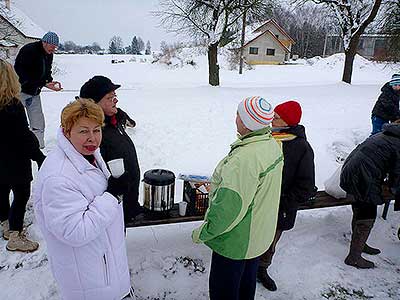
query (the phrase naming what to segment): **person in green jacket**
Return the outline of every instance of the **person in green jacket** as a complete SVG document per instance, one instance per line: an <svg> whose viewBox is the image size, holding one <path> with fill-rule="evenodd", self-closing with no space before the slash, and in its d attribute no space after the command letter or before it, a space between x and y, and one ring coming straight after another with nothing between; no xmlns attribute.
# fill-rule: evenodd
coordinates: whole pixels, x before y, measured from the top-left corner
<svg viewBox="0 0 400 300"><path fill-rule="evenodd" d="M211 300L249 300L254 299L256 284L256 276L259 258L269 247L273 240L276 228L281 186L283 155L280 146L272 136L270 124L274 115L272 107L264 98L257 96L244 99L238 106L236 121L238 139L231 146L230 152L217 166L211 179L210 206L207 210L203 224L192 232L192 238L195 243L204 243L213 250L209 279L209 294Z"/></svg>

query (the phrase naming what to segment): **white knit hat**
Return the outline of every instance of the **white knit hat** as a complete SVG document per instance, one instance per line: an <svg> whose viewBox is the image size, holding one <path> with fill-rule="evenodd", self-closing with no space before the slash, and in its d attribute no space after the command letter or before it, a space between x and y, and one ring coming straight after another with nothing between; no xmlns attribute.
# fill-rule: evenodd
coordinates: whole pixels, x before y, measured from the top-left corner
<svg viewBox="0 0 400 300"><path fill-rule="evenodd" d="M263 98L259 96L252 96L254 97L249 97L240 102L238 106L238 113L243 123L249 130L254 131L264 128L269 126L273 119L274 115L274 111L271 105L268 101Z"/></svg>

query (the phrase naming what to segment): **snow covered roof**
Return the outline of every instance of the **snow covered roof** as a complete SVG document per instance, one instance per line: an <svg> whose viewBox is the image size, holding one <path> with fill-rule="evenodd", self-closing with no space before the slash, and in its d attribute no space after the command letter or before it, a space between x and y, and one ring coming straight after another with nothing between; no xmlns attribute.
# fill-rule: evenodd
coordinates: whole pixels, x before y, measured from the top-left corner
<svg viewBox="0 0 400 300"><path fill-rule="evenodd" d="M278 45L282 47L282 49L286 52L290 52L290 50L274 35L270 30L266 30L266 31L259 33L261 32L257 32L255 36L250 40L247 41L247 38L244 45L242 46L244 47L262 36L266 34L270 35L274 41L275 40L278 44Z"/></svg>
<svg viewBox="0 0 400 300"><path fill-rule="evenodd" d="M255 31L259 31L263 26L268 24L271 23L276 27L278 31L279 31L284 35L294 44L295 42L285 30L273 19L270 19L263 23L253 30Z"/></svg>
<svg viewBox="0 0 400 300"><path fill-rule="evenodd" d="M7 8L3 2L0 2L0 17L4 18L8 22L26 37L32 38L36 38L40 39L45 33L43 29L36 24L23 12L14 5L12 3L10 9Z"/></svg>

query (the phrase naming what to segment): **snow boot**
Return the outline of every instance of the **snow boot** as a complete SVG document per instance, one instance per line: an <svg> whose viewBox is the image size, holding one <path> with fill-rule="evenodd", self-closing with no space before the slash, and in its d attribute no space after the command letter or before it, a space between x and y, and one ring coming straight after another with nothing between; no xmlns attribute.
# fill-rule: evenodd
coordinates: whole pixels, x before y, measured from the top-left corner
<svg viewBox="0 0 400 300"><path fill-rule="evenodd" d="M358 268L363 269L369 269L375 267L374 263L363 258L361 255L365 246L366 241L370 233L374 223L374 220L359 220L355 222L354 231L353 229L352 238L349 253L344 262L348 265Z"/></svg>
<svg viewBox="0 0 400 300"><path fill-rule="evenodd" d="M6 220L0 223L2 228L3 234L2 232L3 239L8 240L9 238L10 233L9 228L9 224L8 220Z"/></svg>
<svg viewBox="0 0 400 300"><path fill-rule="evenodd" d="M32 252L37 250L39 246L37 242L29 240L26 236L24 231L21 232L17 231L10 231L10 234L6 249L10 251L11 251Z"/></svg>
<svg viewBox="0 0 400 300"><path fill-rule="evenodd" d="M362 252L371 255L377 255L381 253L380 249L369 246L366 242L365 245L363 248ZM356 221L354 216L353 215L352 224L352 231L354 232L355 225ZM374 224L374 219L373 222ZM372 225L373 227L373 224Z"/></svg>
<svg viewBox="0 0 400 300"><path fill-rule="evenodd" d="M259 267L257 271L257 278L267 290L272 291L276 291L277 289L276 283L275 282L269 275L266 268Z"/></svg>

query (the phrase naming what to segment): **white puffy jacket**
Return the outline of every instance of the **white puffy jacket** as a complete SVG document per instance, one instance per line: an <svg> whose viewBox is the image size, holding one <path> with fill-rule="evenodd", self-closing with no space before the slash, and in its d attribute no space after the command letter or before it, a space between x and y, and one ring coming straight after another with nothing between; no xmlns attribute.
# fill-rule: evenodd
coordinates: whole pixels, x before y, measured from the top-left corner
<svg viewBox="0 0 400 300"><path fill-rule="evenodd" d="M72 145L59 129L57 147L48 155L39 172L32 193L37 221L47 243L48 256L52 272L59 286L61 297L65 300L119 300L129 293L130 285L130 279L125 242L122 205L109 193L105 192L107 185L107 179L110 175L98 148L94 154L98 167L91 165Z"/></svg>

